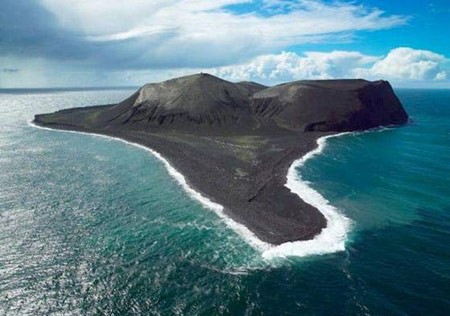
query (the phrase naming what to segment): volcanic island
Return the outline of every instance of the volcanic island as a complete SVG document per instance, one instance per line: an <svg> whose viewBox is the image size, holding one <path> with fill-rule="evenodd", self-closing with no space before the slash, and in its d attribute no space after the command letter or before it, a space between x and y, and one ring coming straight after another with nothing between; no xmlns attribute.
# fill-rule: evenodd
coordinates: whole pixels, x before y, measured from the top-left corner
<svg viewBox="0 0 450 316"><path fill-rule="evenodd" d="M253 82L243 82L233 83L205 73L201 73L156 83L146 84L127 99L117 104L101 105L68 109L49 114L35 115L34 123L42 127L107 135L143 145L159 153L186 178L189 186L224 207L224 213L235 221L245 226L262 241L274 245L279 245L288 242L312 239L327 226L327 221L319 210L305 202L285 186L287 172L293 162L317 147L317 140L321 137L343 132L362 131L378 127L406 124L408 116L389 83L385 81L368 81L360 79L297 81L269 87Z"/></svg>

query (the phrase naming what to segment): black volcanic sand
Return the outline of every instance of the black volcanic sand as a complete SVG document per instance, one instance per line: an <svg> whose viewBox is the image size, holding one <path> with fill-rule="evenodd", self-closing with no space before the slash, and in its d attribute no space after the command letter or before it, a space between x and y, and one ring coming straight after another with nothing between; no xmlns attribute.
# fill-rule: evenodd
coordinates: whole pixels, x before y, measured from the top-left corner
<svg viewBox="0 0 450 316"><path fill-rule="evenodd" d="M118 104L64 110L50 114L36 115L34 122L39 125L59 129L96 133L120 138L141 144L160 153L180 172L185 176L190 186L223 206L226 214L247 227L263 241L276 245L290 241L311 239L326 226L326 220L319 211L302 200L285 187L287 170L294 161L315 148L319 137L345 131L362 130L384 125L401 124L407 122L407 115L388 83L384 81L370 82L364 80L302 81L277 86L270 88L251 82L233 83L205 74L199 74L144 86L129 98Z"/></svg>

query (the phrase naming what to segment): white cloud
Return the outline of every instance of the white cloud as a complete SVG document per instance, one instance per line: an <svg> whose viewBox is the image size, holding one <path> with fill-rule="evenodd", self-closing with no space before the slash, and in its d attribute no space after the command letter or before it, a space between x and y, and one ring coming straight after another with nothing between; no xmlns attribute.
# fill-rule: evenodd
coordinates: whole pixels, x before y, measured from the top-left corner
<svg viewBox="0 0 450 316"><path fill-rule="evenodd" d="M41 2L46 9L55 14L62 26L72 31L87 35L100 35L124 31L132 28L141 23L147 18L165 6L169 6L178 1L174 0L154 0L150 1L136 0L127 0L129 1L118 0L41 0Z"/></svg>
<svg viewBox="0 0 450 316"><path fill-rule="evenodd" d="M137 67L147 66L154 67L159 65L174 66L215 66L235 63L259 55L282 49L289 46L303 43L331 40L335 41L341 37L356 31L385 29L404 24L407 18L396 16L386 16L382 10L370 9L351 3L304 0L290 1L288 7L280 1L264 0L260 10L265 10L265 15L260 11L252 11L238 14L227 9L228 5L255 2L250 0L157 0L153 1L135 0L124 1L120 0L41 0L44 7L55 15L63 27L89 40L95 45L115 45L110 55L119 54L119 60L131 59L138 60ZM281 8L283 11L273 11Z"/></svg>
<svg viewBox="0 0 450 316"><path fill-rule="evenodd" d="M447 75L446 71L442 71L438 73L435 78L437 80L445 80L447 79Z"/></svg>
<svg viewBox="0 0 450 316"><path fill-rule="evenodd" d="M441 65L445 60L445 56L426 50L417 50L406 47L400 47L390 51L386 57L378 61L369 69L361 69L359 74L372 76L385 77L395 79L426 80L442 80L446 78L446 72L441 70Z"/></svg>
<svg viewBox="0 0 450 316"><path fill-rule="evenodd" d="M247 63L243 64L212 69L212 72L219 76L228 78L232 80L263 80L267 82L272 82L289 81L299 79L324 79L350 77L350 73L352 69L358 68L374 62L379 59L377 57L364 55L358 52L344 51L333 51L328 53L318 52L307 52L304 56L300 56L295 53L289 52L283 52L279 54L272 54L259 56Z"/></svg>
<svg viewBox="0 0 450 316"><path fill-rule="evenodd" d="M402 80L443 80L447 78L447 72L441 68L446 57L429 51L417 50L410 48L397 48L392 50L384 57L367 55L354 51L308 52L301 56L291 52L283 52L279 54L271 54L258 56L246 63L235 65L209 69L212 73L230 80L248 80L261 81L269 84L302 79L321 79L354 78Z"/></svg>

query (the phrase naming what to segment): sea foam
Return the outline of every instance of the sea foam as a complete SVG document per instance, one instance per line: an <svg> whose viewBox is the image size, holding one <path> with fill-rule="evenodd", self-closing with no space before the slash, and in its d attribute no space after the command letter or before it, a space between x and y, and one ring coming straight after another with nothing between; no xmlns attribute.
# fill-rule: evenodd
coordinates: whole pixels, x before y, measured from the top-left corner
<svg viewBox="0 0 450 316"><path fill-rule="evenodd" d="M245 226L233 220L224 213L224 207L198 192L189 186L184 176L178 171L158 152L142 145L119 138L96 133L91 133L78 131L62 130L53 129L36 125L30 120L29 125L41 129L51 131L81 134L111 139L137 147L150 153L164 164L168 172L190 196L192 198L198 201L207 208L213 211L223 220L225 224L239 235L247 243L255 249L261 252L264 259L269 260L294 256L299 257L343 251L345 248L345 242L350 225L350 220L343 215L333 206L319 193L309 186L297 173L296 168L303 166L307 160L322 152L326 144L328 138L340 136L349 133L344 133L322 137L317 140L318 147L294 162L288 170L286 187L296 194L307 203L315 207L323 214L327 221L327 226L314 239L302 241L288 242L276 246L268 243L261 240Z"/></svg>
<svg viewBox="0 0 450 316"><path fill-rule="evenodd" d="M344 135L350 133L341 133L322 137L317 140L318 146L293 163L288 170L287 179L285 186L307 203L315 207L323 214L327 221L327 225L314 239L302 241L289 242L281 244L263 252L263 257L267 259L271 259L279 257L285 257L294 256L301 257L320 254L331 253L345 250L345 243L350 226L350 220L342 214L333 206L318 192L311 187L298 173L296 169L304 165L306 161L321 153L325 147L327 139Z"/></svg>

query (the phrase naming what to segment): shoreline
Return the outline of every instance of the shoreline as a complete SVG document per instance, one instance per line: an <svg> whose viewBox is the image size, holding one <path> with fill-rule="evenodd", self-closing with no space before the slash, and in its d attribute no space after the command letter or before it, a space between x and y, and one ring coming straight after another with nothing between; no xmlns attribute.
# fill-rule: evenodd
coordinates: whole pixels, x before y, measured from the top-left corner
<svg viewBox="0 0 450 316"><path fill-rule="evenodd" d="M163 163L168 173L183 189L189 196L191 198L199 202L204 207L215 212L214 213L224 221L226 225L241 237L248 244L255 249L261 252L269 250L274 246L261 240L252 232L248 228L229 217L223 212L224 208L221 204L216 203L212 201L207 197L190 187L185 178L176 168L171 165L167 159L162 156L159 152L138 143L132 142L121 138L98 133L59 129L55 129L38 125L33 122L33 120L29 120L28 124L35 128L55 132L64 132L76 134L81 134L96 137L100 137L121 142L125 144L139 148L148 152L154 157Z"/></svg>
<svg viewBox="0 0 450 316"><path fill-rule="evenodd" d="M340 213L338 209L333 206L318 192L313 189L296 172L296 168L303 166L306 161L321 153L325 147L327 139L352 134L348 132L322 136L316 139L317 146L292 162L288 169L285 186L303 201L317 209L326 218L326 226L316 235L311 239L288 242L277 245L266 242L257 237L249 228L235 220L224 212L224 206L213 201L190 186L186 180L185 176L173 166L157 151L144 145L118 137L98 133L40 126L31 119L27 123L32 127L49 131L75 133L112 139L147 151L163 163L167 171L191 198L201 203L203 207L213 211L227 226L241 237L250 246L260 252L263 258L267 260L289 257L302 257L337 252L345 250L345 243L350 225L350 220Z"/></svg>
<svg viewBox="0 0 450 316"><path fill-rule="evenodd" d="M323 214L327 222L327 226L317 235L313 239L289 242L277 246L263 253L263 257L267 259L278 257L302 257L344 251L348 233L352 222L344 215L316 190L309 186L308 182L303 179L296 169L303 166L309 160L316 156L321 154L325 148L328 139L352 134L352 132L344 132L336 134L324 136L317 139L317 147L293 162L286 175L287 181L285 185L293 193L299 196L300 199L313 206Z"/></svg>

